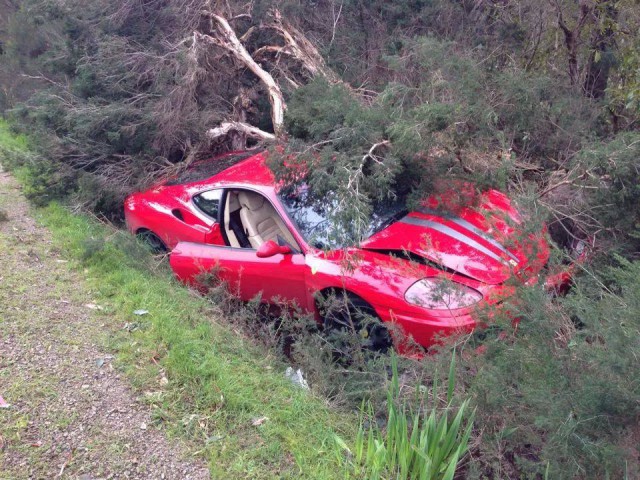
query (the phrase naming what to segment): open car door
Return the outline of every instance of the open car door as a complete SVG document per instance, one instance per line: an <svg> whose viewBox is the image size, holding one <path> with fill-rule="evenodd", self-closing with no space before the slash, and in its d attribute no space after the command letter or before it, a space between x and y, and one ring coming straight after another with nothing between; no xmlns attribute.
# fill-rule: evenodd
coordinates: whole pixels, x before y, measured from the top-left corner
<svg viewBox="0 0 640 480"><path fill-rule="evenodd" d="M307 311L311 297L307 290L306 280L306 271L309 267L305 263L304 254L295 252L281 253L277 251L269 252L268 256L259 257L255 249L230 247L187 242L179 242L170 255L170 264L178 279L195 286L206 287L204 280L208 274L213 275L213 281L223 281L227 283L230 292L247 302L261 293L263 301L270 303L279 303L273 299L290 303L295 303Z"/></svg>

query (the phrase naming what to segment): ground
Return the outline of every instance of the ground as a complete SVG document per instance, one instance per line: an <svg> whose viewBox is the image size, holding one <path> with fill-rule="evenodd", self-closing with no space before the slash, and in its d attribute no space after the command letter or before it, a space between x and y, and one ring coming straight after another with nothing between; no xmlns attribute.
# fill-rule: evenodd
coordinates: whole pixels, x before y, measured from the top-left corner
<svg viewBox="0 0 640 480"><path fill-rule="evenodd" d="M49 232L37 223L30 214L30 208L13 178L0 169L0 395L9 406L0 408L0 479L54 478L103 479L119 478L209 479L208 467L200 460L189 455L187 447L152 425L149 409L118 371L113 368L106 344L108 334L123 327L116 318L101 310L80 272L68 268L64 255L53 246Z"/></svg>

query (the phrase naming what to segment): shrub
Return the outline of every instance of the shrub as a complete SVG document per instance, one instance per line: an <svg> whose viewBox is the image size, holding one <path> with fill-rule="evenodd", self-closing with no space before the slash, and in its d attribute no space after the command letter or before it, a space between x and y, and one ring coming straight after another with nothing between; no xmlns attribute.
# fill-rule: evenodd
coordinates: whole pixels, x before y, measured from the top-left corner
<svg viewBox="0 0 640 480"><path fill-rule="evenodd" d="M583 214L588 218L596 217L600 225L614 234L621 252L637 257L640 247L640 132L626 132L618 135L605 144L601 142L590 144L580 151L573 162L573 168L582 176L576 183L584 184L587 188L583 189L585 202L581 205Z"/></svg>
<svg viewBox="0 0 640 480"><path fill-rule="evenodd" d="M577 279L575 288L568 297L550 300L540 288L525 288L504 308L509 314L492 320L503 332L498 336L483 331L482 353L476 352L474 342L466 342L461 358L461 370L466 374L458 376L462 389L477 405L476 427L483 434L470 466L470 478L496 477L519 478L538 478L548 472L549 478L623 478L626 469L637 470L638 464L629 446L637 432L637 424L640 413L640 385L635 379L635 368L640 350L640 264L618 259L618 266L609 268L603 275L590 274ZM514 315L520 319L515 332L510 320ZM436 360L441 363L446 360L446 351Z"/></svg>

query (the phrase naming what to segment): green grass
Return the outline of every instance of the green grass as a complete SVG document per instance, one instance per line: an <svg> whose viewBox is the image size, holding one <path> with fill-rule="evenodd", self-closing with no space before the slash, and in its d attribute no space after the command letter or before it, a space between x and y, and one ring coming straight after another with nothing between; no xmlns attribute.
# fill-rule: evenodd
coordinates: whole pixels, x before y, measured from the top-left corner
<svg viewBox="0 0 640 480"><path fill-rule="evenodd" d="M0 118L0 146L2 146L9 149L13 149L21 151L27 151L29 143L27 137L23 135L17 135L12 132L8 123L4 119Z"/></svg>
<svg viewBox="0 0 640 480"><path fill-rule="evenodd" d="M172 436L186 440L191 452L207 460L213 478L302 478L325 479L341 477L339 464L333 453L333 439L336 433L349 439L355 435L357 419L329 408L325 400L292 385L284 375L286 365L272 354L228 325L211 304L174 281L166 264L157 265L127 233L114 230L86 216L73 214L61 205L53 204L36 211L37 219L51 231L55 248L60 248L71 261L59 266L76 270L97 303L105 309L95 313L94 320L104 326L104 335L95 341L106 345L115 354L117 367L122 370L140 396L151 408L154 422ZM28 138L12 135L6 122L0 120L0 151L28 151ZM137 309L146 309L150 314L138 317L132 313ZM29 171L19 169L17 177L22 182ZM253 420L262 417L269 418L257 427Z"/></svg>
<svg viewBox="0 0 640 480"><path fill-rule="evenodd" d="M26 135L21 134L17 134L11 130L11 126L7 121L0 117L0 158L4 170L11 171L14 176L24 185L29 184L31 180L30 175L32 168L29 162L24 160L30 156L29 139Z"/></svg>
<svg viewBox="0 0 640 480"><path fill-rule="evenodd" d="M103 316L114 316L125 328L112 335L108 342L117 355L117 363L154 408L154 421L165 426L169 432L188 438L193 447L208 459L213 478L335 478L336 466L332 453L334 433L342 431L349 436L355 429L355 419L329 409L321 399L291 385L284 375L285 365L217 318L205 299L197 297L173 280L166 267L161 265L156 272L151 272L145 259L122 232L115 232L87 217L74 215L62 206L54 204L38 211L39 219L52 232L55 243L75 259L75 266L86 270L89 287L94 290L96 302L106 307ZM132 314L135 309L146 309L151 313L141 318ZM267 416L268 420L258 427L251 425L254 419Z"/></svg>

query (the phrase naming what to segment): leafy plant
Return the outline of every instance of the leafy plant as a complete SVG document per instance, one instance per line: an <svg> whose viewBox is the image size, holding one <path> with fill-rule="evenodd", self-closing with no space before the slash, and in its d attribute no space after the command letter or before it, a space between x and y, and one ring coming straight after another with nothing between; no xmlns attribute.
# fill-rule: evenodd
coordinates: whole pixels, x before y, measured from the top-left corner
<svg viewBox="0 0 640 480"><path fill-rule="evenodd" d="M425 480L452 480L460 461L468 449L468 442L473 426L475 411L468 415L469 401L465 399L452 419L450 415L455 383L455 353L451 361L447 391L447 406L443 414L437 411L437 399L438 383L434 380L433 391L433 401L430 407L422 392L417 404L422 407L415 411L404 401L400 401L400 390L397 360L394 356L391 363L392 375L387 394L387 416L385 429L378 428L371 403L363 404L359 429L351 450L344 440L336 436L338 455L343 458L347 473L347 478L352 475L358 478L377 479L391 478ZM428 415L423 409L430 409Z"/></svg>

